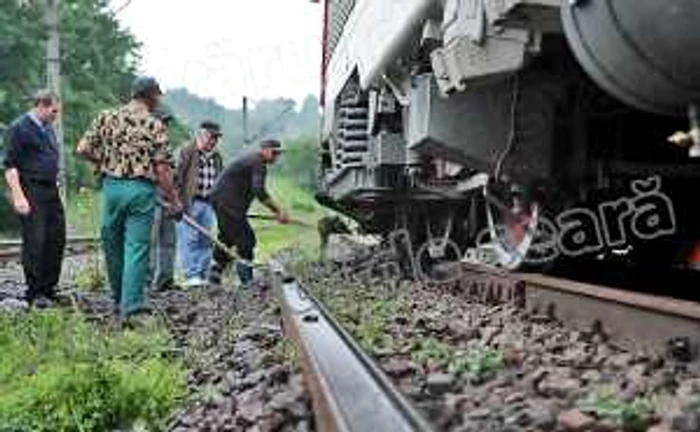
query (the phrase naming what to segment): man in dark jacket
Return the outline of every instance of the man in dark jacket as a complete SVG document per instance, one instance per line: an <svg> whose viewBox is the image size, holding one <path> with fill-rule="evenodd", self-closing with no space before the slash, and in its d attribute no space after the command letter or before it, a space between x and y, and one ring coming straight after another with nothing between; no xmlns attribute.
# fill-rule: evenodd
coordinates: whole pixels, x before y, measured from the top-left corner
<svg viewBox="0 0 700 432"><path fill-rule="evenodd" d="M64 211L57 184L57 179L59 168L59 150L54 130L52 126L60 108L57 96L50 91L41 90L34 96L34 106L32 110L16 119L10 126L6 134L5 177L10 189L14 208L21 221L22 239L22 261L27 289L25 296L28 302L39 307L48 307L55 298L55 288L60 278L65 242L65 224Z"/></svg>
<svg viewBox="0 0 700 432"><path fill-rule="evenodd" d="M201 124L200 129L193 141L184 145L180 151L176 173L176 185L179 191L181 201L187 214L203 227L210 230L214 223L214 212L209 201L208 195L223 167L222 157L215 148L221 136L220 128L218 124L208 121ZM206 274L210 267L212 255L212 246L210 240L186 223L182 221L178 227L178 238L181 259L185 270L187 288L201 286L206 284Z"/></svg>
<svg viewBox="0 0 700 432"><path fill-rule="evenodd" d="M288 214L272 200L265 188L267 165L275 162L282 151L281 144L278 140L267 140L260 143L260 148L243 155L228 166L217 180L211 192L210 197L216 214L219 231L219 239L228 247L236 246L240 259L235 265L241 284L245 287L252 283L254 250L256 243L256 238L247 217L247 212L252 202L256 198L274 213L280 223L288 223ZM214 264L211 270L209 281L211 285L220 285L222 272L231 260L224 252L217 249L214 253Z"/></svg>

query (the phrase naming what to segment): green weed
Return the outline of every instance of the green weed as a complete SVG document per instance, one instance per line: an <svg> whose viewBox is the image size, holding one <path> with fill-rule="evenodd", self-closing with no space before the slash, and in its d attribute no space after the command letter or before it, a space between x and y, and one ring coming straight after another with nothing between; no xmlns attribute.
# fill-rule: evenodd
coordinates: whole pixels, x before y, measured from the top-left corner
<svg viewBox="0 0 700 432"><path fill-rule="evenodd" d="M74 278L76 284L79 289L90 292L95 292L102 291L106 286L106 276L97 262L99 259L99 255L95 255L92 259L94 261L77 272Z"/></svg>
<svg viewBox="0 0 700 432"><path fill-rule="evenodd" d="M500 351L489 349L485 349L469 353L470 354L463 356L456 356L450 363L448 368L449 372L455 375L468 377L480 380L489 378L502 369L505 365L503 355Z"/></svg>
<svg viewBox="0 0 700 432"><path fill-rule="evenodd" d="M146 425L149 430L162 430L162 422L179 404L186 392L186 372L181 362L172 358L174 343L165 331L156 323L144 329L115 333L107 333L88 323L81 316L59 311L10 316L0 316L0 430L26 431L105 431L140 423Z"/></svg>
<svg viewBox="0 0 700 432"><path fill-rule="evenodd" d="M654 413L654 408L651 402L645 398L637 398L630 402L624 401L614 394L608 393L597 393L590 396L578 405L584 411L595 414L599 419L610 419L618 426L630 431L645 431Z"/></svg>
<svg viewBox="0 0 700 432"><path fill-rule="evenodd" d="M448 345L433 338L428 338L418 342L412 354L412 360L416 363L423 365L426 365L430 363L442 366L447 366L451 359L451 353Z"/></svg>

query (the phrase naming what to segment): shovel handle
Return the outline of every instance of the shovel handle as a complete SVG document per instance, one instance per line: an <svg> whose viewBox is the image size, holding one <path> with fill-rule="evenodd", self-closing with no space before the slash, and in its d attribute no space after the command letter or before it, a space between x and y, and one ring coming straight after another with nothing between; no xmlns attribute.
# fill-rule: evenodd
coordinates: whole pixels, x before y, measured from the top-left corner
<svg viewBox="0 0 700 432"><path fill-rule="evenodd" d="M190 216L186 212L182 211L182 220L187 224L196 230L203 235L208 239L218 248L222 251L227 254L228 257L235 261L239 260L240 258L235 252L230 249L222 242L215 237L209 230L198 223ZM160 206L167 208L172 207L159 199L158 201Z"/></svg>

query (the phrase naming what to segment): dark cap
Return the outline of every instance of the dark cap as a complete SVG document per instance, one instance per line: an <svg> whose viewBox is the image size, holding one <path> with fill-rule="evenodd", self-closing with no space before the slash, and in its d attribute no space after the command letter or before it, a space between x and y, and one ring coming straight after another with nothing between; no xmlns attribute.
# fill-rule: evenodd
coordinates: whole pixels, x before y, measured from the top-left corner
<svg viewBox="0 0 700 432"><path fill-rule="evenodd" d="M284 150L280 141L272 139L268 140L263 140L260 144L261 149L270 149L276 152L283 152Z"/></svg>
<svg viewBox="0 0 700 432"><path fill-rule="evenodd" d="M216 136L222 136L220 125L214 122L209 121L205 121L200 124L200 128L208 131L212 134Z"/></svg>
<svg viewBox="0 0 700 432"><path fill-rule="evenodd" d="M132 91L132 97L144 96L151 92L151 91L156 90L160 94L162 94L158 81L154 78L149 76L140 76L135 79L132 84L131 93Z"/></svg>

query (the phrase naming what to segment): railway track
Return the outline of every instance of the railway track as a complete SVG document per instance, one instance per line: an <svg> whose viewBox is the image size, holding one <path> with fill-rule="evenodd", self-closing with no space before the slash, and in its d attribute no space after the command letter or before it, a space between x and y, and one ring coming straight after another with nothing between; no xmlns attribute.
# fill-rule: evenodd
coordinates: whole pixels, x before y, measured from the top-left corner
<svg viewBox="0 0 700 432"><path fill-rule="evenodd" d="M100 238L96 237L69 237L66 241L65 255L74 255L81 254L94 249L95 247L99 246ZM22 244L21 240L0 240L0 262L6 262L19 260L21 256L21 250Z"/></svg>
<svg viewBox="0 0 700 432"><path fill-rule="evenodd" d="M285 330L294 342L302 364L302 370L313 401L317 429L323 431L431 431L431 427L411 406L381 370L342 327L335 318L292 277L279 270L277 288L282 300Z"/></svg>
<svg viewBox="0 0 700 432"><path fill-rule="evenodd" d="M490 406L461 407L464 412L458 413L473 429L467 426L455 427L454 422L425 415L425 411L411 408L432 398L445 400L444 395L405 395L403 372L397 373L395 359L378 366L383 354L372 356L362 349L333 315L341 310L337 308L333 312L302 287L300 281L278 269L277 287L283 306L285 329L297 348L308 387L311 391L318 430L340 431L405 430L415 431L436 430L595 430L596 415L587 415L564 403L555 422L531 429L500 425L490 429L478 416L489 410ZM619 373L629 382L630 376L626 369L639 370L646 358L667 359L666 364L697 365L697 355L700 344L700 304L621 290L535 274L507 273L488 268L464 264L460 279L441 289L472 304L512 308L534 322L558 323L576 335L588 335L608 347L613 346L639 354L630 354L627 365L625 354L609 354L612 363L620 363ZM696 430L693 421L700 421L700 416L689 418L656 413L649 415L645 426L609 425L599 430ZM589 383L576 375L572 378L562 377L564 383L577 382L579 387ZM573 359L555 365L578 365L585 369L585 360ZM590 429L572 423L571 416L583 423L594 422ZM453 400L459 392L453 385L446 391ZM417 379L424 390L430 386L430 379ZM598 368L604 376L604 356L592 370ZM683 388L687 375L679 376L678 388ZM555 396L566 389L553 384ZM476 392L478 387L467 384L466 388ZM695 401L700 401L699 389ZM646 393L640 389L640 398ZM573 384L572 394L577 394ZM509 422L504 416L500 421Z"/></svg>

